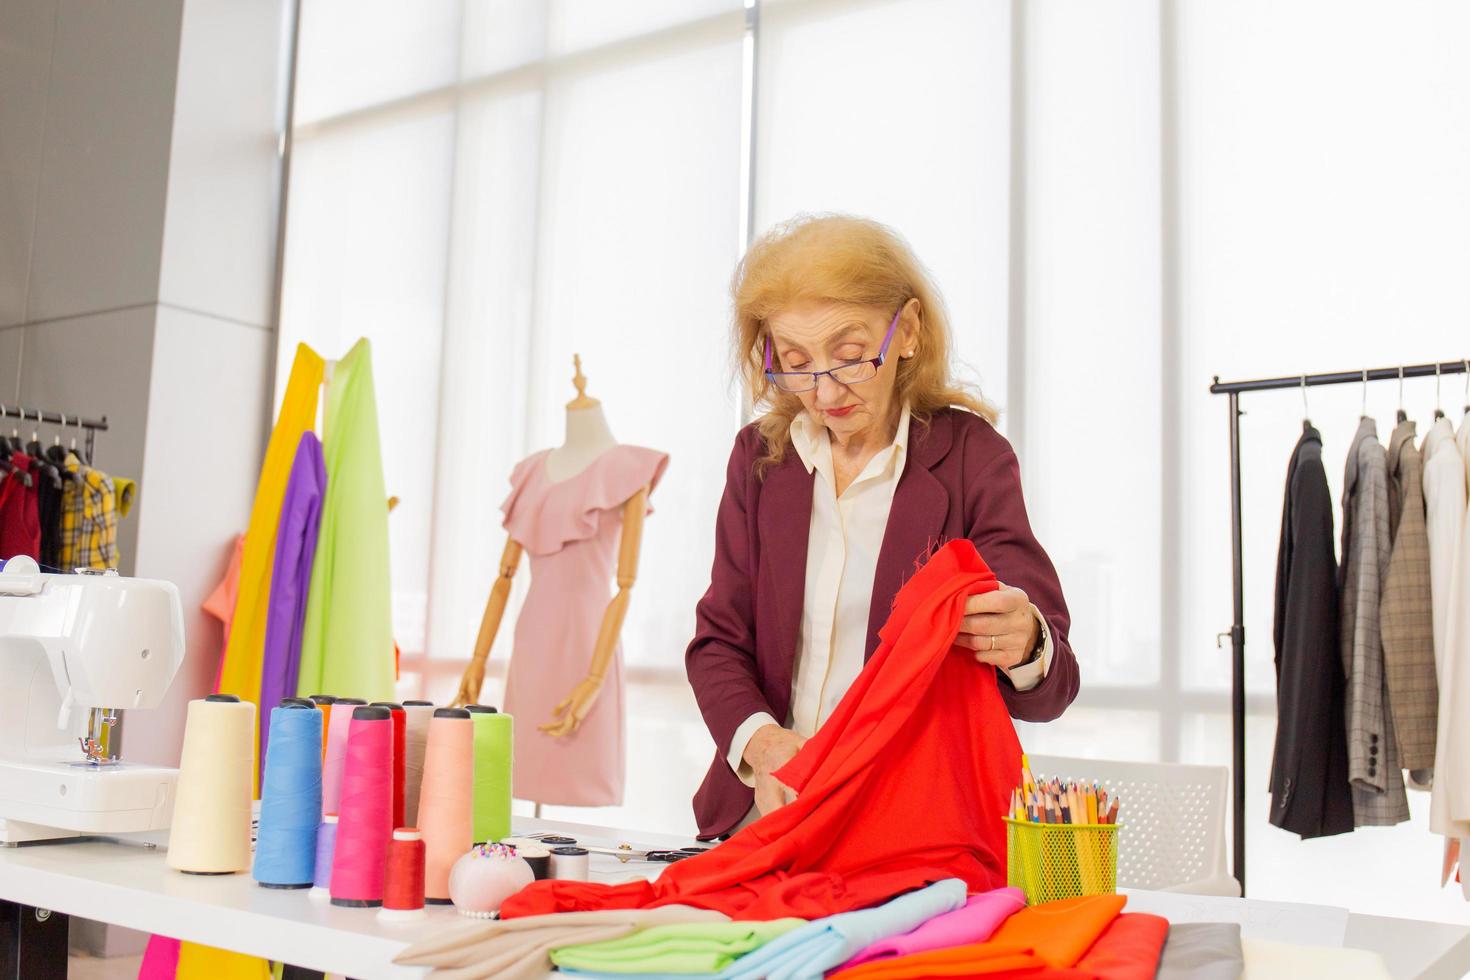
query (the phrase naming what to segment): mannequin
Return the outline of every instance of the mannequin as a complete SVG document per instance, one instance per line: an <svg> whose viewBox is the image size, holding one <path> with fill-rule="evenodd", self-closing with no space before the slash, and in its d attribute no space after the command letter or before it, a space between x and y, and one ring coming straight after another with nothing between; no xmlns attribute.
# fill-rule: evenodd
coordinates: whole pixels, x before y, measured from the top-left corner
<svg viewBox="0 0 1470 980"><path fill-rule="evenodd" d="M577 731L599 696L614 654L636 577L643 524L650 487L645 484L623 504L616 574L617 590L604 612L587 672L556 705L551 718L537 727L553 737L564 737ZM557 484L578 475L606 452L617 445L598 400L586 395L586 377L582 374L580 356L574 355L576 397L566 404L565 441L545 456L545 477ZM496 636L523 551L522 544L508 538L486 605L470 663L466 667L454 705L475 704L483 683L485 663Z"/></svg>

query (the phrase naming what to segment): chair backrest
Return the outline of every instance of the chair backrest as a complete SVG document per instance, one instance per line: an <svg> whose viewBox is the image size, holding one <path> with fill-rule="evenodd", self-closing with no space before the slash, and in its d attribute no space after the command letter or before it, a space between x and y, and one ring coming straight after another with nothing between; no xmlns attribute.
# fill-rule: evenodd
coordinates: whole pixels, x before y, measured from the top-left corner
<svg viewBox="0 0 1470 980"><path fill-rule="evenodd" d="M1216 766L1131 762L1037 755L1027 757L1034 775L1039 778L1097 782L1120 799L1117 884L1122 888L1161 889L1229 874L1225 867L1225 822L1228 769Z"/></svg>

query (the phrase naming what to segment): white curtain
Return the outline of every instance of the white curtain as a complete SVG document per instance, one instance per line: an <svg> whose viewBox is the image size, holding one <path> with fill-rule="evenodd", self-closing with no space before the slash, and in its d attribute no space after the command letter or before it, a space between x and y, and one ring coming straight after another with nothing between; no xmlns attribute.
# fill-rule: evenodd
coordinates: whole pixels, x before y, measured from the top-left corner
<svg viewBox="0 0 1470 980"><path fill-rule="evenodd" d="M1060 722L1021 728L1031 751L1229 764L1228 653L1214 638L1230 621L1225 404L1205 391L1211 376L1244 377L1389 365L1465 355L1470 299L1457 274L1470 256L1470 64L1461 54L1470 11L1452 2L1140 0L754 0L458 0L403 4L314 0L303 7L279 380L299 338L336 357L360 334L374 339L388 486L403 501L391 519L396 630L404 653L403 696L449 697L470 648L504 542L498 509L513 462L560 440L575 352L619 439L670 451L623 636L629 671L629 798L624 808L556 814L659 830L691 830L688 799L712 753L681 668L695 601L708 581L713 518L742 404L727 361L728 281L750 221L756 234L801 211L850 210L893 224L933 272L950 306L963 373L1002 409L1002 428L1017 440L1033 524L1057 564L1072 611L1084 693ZM1271 595L1284 472L1303 409L1295 392L1248 397L1242 422L1249 666L1249 875L1253 894L1467 922L1467 905L1434 887L1438 853L1415 796L1413 824L1305 844L1267 824L1266 788L1275 720L1270 641ZM1324 433L1334 493L1362 392L1341 388L1311 391L1311 416ZM496 645L486 699L496 701L526 567ZM1424 427L1436 402L1432 381L1407 383L1403 406ZM1386 439L1398 401L1396 385L1375 383L1367 399ZM1444 383L1441 401L1455 420L1467 398L1461 380Z"/></svg>

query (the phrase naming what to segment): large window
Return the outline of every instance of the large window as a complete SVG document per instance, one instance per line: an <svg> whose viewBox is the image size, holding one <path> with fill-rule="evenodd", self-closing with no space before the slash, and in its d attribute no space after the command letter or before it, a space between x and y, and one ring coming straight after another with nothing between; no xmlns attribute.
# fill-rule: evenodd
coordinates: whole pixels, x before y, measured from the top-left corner
<svg viewBox="0 0 1470 980"><path fill-rule="evenodd" d="M1470 309L1456 272L1468 259L1470 71L1456 46L1468 15L1456 4L1207 3L1203 0L434 0L412 4L309 0L302 7L280 361L299 339L337 357L359 335L373 339L388 486L402 501L391 518L395 628L404 653L402 696L450 697L471 646L504 543L498 508L515 461L560 441L575 352L620 441L666 449L673 459L654 501L623 641L629 671L629 794L624 808L554 815L675 831L692 829L688 800L713 750L684 681L682 654L707 577L725 458L745 408L727 359L728 279L747 237L799 212L848 210L887 221L907 237L938 280L953 314L963 374L997 404L1020 456L1032 519L1058 567L1073 614L1084 693L1059 723L1021 727L1031 751L1229 764L1228 651L1215 645L1230 616L1225 406L1205 393L1210 375L1257 376L1456 357ZM1250 709L1249 877L1255 896L1354 904L1360 910L1470 920L1463 902L1436 889L1438 849L1415 796L1413 824L1306 844L1267 825L1265 792L1275 723L1269 624L1282 480L1300 415L1300 398L1266 395L1248 401L1244 423ZM1359 391L1316 389L1310 408L1336 460L1359 412ZM493 655L487 699L498 699L517 605L530 574L524 565ZM1410 382L1404 407L1426 423L1434 403L1431 383ZM1386 438L1398 392L1380 383L1368 395Z"/></svg>

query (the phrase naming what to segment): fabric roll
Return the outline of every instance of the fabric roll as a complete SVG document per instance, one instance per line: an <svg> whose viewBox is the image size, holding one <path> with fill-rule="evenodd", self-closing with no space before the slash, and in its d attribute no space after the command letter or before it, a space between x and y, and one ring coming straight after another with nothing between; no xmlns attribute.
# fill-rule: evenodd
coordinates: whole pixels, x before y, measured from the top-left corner
<svg viewBox="0 0 1470 980"><path fill-rule="evenodd" d="M730 921L723 913L677 905L648 910L610 910L524 917L520 919L477 922L456 926L417 942L395 957L394 963L433 967L435 980L472 980L479 977L503 977L507 980L543 976L550 967L549 951L561 946L598 942L629 934L636 929L680 923L717 923Z"/></svg>
<svg viewBox="0 0 1470 980"><path fill-rule="evenodd" d="M1162 951L1156 980L1239 980L1243 970L1241 931L1238 923L1189 923L1171 926Z"/></svg>
<svg viewBox="0 0 1470 980"><path fill-rule="evenodd" d="M1327 947L1300 945L1263 940L1243 939L1242 946L1244 967L1243 980L1277 980L1284 977L1294 980L1389 980L1392 976L1380 953L1346 947Z"/></svg>
<svg viewBox="0 0 1470 980"><path fill-rule="evenodd" d="M243 954L184 941L180 946L177 964L177 980L269 980L271 973L268 961Z"/></svg>
<svg viewBox="0 0 1470 980"><path fill-rule="evenodd" d="M1162 949L1170 928L1167 919L1156 915L1140 913L1125 913L1117 916L1077 963L1076 969L1084 974L1109 980L1155 980Z"/></svg>
<svg viewBox="0 0 1470 980"><path fill-rule="evenodd" d="M321 501L327 483L320 443L314 432L304 432L301 437L286 486L276 538L264 639L260 700L262 710L268 712L284 698L296 695L306 601L318 531ZM265 758L270 726L260 726L260 758Z"/></svg>
<svg viewBox="0 0 1470 980"><path fill-rule="evenodd" d="M946 879L921 890L902 895L878 907L840 914L808 923L742 958L725 976L730 980L798 980L819 976L850 958L854 952L888 937L910 931L935 916L960 908L965 902L965 883L958 879Z"/></svg>
<svg viewBox="0 0 1470 980"><path fill-rule="evenodd" d="M706 853L676 863L654 880L612 886L574 881L538 881L502 904L504 918L566 910L687 904L716 909L746 920L794 917L813 919L868 906L930 882L959 877L969 890L984 891L1003 885L1007 876L1004 825L995 816L1004 812L1020 763L1020 747L992 668L950 653L969 596L998 589L998 582L969 540L955 540L938 549L898 593L879 646L830 719L775 776L798 794L793 802L761 818ZM927 781L924 794L892 793L890 774L896 771L924 772Z"/></svg>
<svg viewBox="0 0 1470 980"><path fill-rule="evenodd" d="M729 967L740 957L807 923L800 919L788 918L760 922L683 923L647 928L618 939L598 943L558 947L551 952L551 961L560 968L602 972L621 975L636 974L717 974Z"/></svg>
<svg viewBox="0 0 1470 980"><path fill-rule="evenodd" d="M297 687L298 696L323 691L375 701L391 701L394 693L395 663L390 608L387 510L369 341L362 339L337 363L329 387L324 419L323 459L327 477L306 610Z"/></svg>
<svg viewBox="0 0 1470 980"><path fill-rule="evenodd" d="M970 896L963 907L931 918L913 930L878 941L863 948L841 966L845 969L875 960L982 942L988 939L1005 920L1026 906L1024 894L1019 888L1006 887Z"/></svg>
<svg viewBox="0 0 1470 980"><path fill-rule="evenodd" d="M898 957L880 959L832 974L832 980L913 980L920 977L979 976L1075 977L1081 980L1088 975L1049 971L1070 971L1117 918L1126 899L1115 895L1091 895L1033 906L1013 914L986 942Z"/></svg>
<svg viewBox="0 0 1470 980"><path fill-rule="evenodd" d="M280 411L267 445L244 542L235 610L220 673L218 693L234 694L255 704L260 702L262 660L277 529L290 469L303 433L313 428L325 361L303 343L297 349Z"/></svg>

